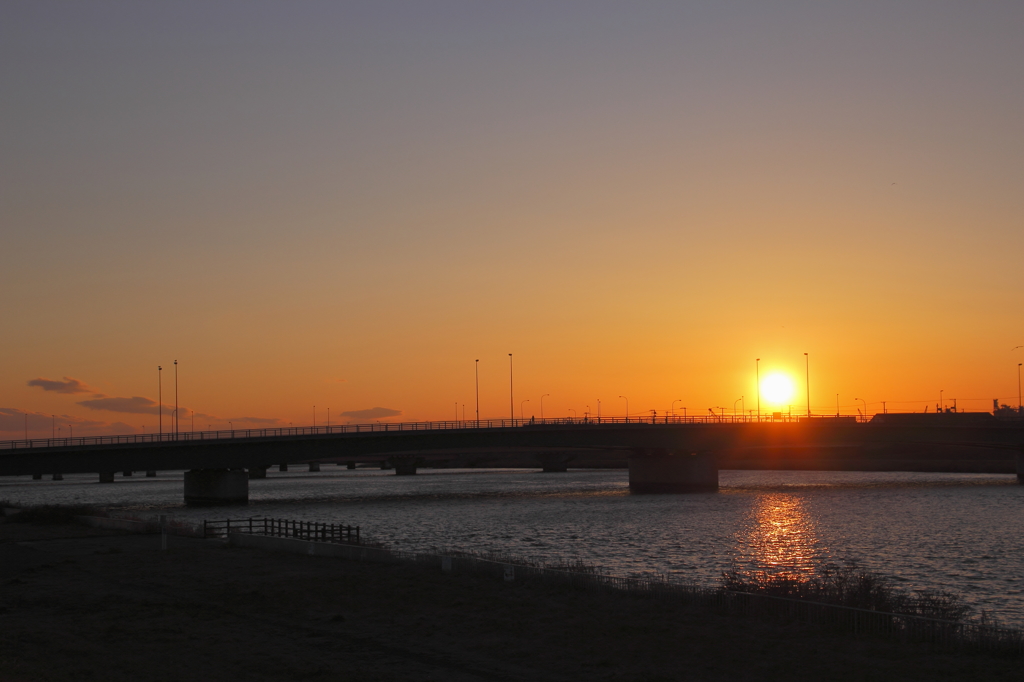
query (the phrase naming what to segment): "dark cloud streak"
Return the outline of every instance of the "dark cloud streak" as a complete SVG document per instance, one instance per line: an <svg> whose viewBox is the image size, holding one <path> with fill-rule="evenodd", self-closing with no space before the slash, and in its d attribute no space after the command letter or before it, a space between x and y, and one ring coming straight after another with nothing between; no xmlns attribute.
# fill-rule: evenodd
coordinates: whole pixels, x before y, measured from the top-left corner
<svg viewBox="0 0 1024 682"><path fill-rule="evenodd" d="M52 380L41 377L27 381L28 386L39 387L46 391L68 394L89 393L99 393L95 390L79 380L65 376L62 381Z"/></svg>
<svg viewBox="0 0 1024 682"><path fill-rule="evenodd" d="M402 415L402 411L381 407L375 407L368 409L347 411L340 414L344 417L353 417L359 419L378 419Z"/></svg>

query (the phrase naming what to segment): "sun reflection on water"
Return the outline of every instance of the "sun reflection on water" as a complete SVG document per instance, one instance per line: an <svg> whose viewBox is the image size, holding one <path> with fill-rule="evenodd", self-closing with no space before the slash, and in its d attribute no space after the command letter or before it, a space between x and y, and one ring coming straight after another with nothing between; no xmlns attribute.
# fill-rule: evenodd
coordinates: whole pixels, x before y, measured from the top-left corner
<svg viewBox="0 0 1024 682"><path fill-rule="evenodd" d="M737 567L774 574L801 575L811 574L823 563L827 550L821 546L814 521L806 510L804 501L800 497L783 493L760 494L748 515L746 526L739 534L736 561Z"/></svg>

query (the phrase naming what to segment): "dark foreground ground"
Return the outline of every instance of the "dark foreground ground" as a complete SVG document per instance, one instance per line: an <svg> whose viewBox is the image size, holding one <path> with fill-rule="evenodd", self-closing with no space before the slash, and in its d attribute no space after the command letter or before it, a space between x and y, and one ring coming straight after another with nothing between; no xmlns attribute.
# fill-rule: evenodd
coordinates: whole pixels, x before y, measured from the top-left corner
<svg viewBox="0 0 1024 682"><path fill-rule="evenodd" d="M448 680L1024 680L1024 661L973 655L936 655L911 646L819 633L808 627L725 618L648 599L574 591L546 584L501 581L481 575L455 574L411 566L392 566L228 548L215 542L172 537L169 552L159 552L159 536L117 535L73 525L37 526L0 521L0 680L147 680Z"/></svg>

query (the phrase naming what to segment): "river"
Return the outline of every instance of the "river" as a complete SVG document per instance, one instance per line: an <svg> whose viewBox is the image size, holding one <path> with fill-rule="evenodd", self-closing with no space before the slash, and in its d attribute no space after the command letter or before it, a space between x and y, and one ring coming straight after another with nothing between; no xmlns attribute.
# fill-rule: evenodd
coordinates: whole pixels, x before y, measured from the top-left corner
<svg viewBox="0 0 1024 682"><path fill-rule="evenodd" d="M721 471L719 493L672 495L632 495L625 470L579 470L545 474L520 470L421 469L417 476L399 477L381 470L350 470L325 464L321 473L269 471L267 479L251 481L249 507L189 508L182 503L182 472L163 472L156 478L118 476L114 484L98 484L96 475L65 475L63 481L33 481L25 477L0 479L0 499L15 504L91 504L138 515L161 513L192 520L264 516L359 525L365 535L397 549L420 550L452 549L505 554L547 562L579 559L618 576L662 576L671 580L715 584L723 572L736 568L813 572L828 564L851 563L893 579L906 589L949 589L1006 625L1024 627L1024 488L1008 475L881 472Z"/></svg>

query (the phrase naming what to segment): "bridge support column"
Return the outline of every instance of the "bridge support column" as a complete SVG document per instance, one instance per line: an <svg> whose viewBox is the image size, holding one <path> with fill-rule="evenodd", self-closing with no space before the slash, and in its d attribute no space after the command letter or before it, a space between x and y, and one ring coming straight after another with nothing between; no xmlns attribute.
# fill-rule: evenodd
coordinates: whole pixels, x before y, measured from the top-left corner
<svg viewBox="0 0 1024 682"><path fill-rule="evenodd" d="M408 458L404 457L393 460L395 474L401 476L412 475L416 475L418 465L422 463L422 459L415 457Z"/></svg>
<svg viewBox="0 0 1024 682"><path fill-rule="evenodd" d="M320 464L317 462L312 462L310 463L309 464L309 472L319 472L320 470Z"/></svg>
<svg viewBox="0 0 1024 682"><path fill-rule="evenodd" d="M635 452L629 459L629 486L632 493L680 493L717 491L719 486L717 461L712 453L697 453L693 454L673 453L663 450L649 450Z"/></svg>
<svg viewBox="0 0 1024 682"><path fill-rule="evenodd" d="M129 470L127 470L123 472L123 477L130 477L133 475L133 471Z"/></svg>
<svg viewBox="0 0 1024 682"><path fill-rule="evenodd" d="M265 479L267 476L267 471L268 467L250 467L248 471L248 477L250 480L257 479Z"/></svg>
<svg viewBox="0 0 1024 682"><path fill-rule="evenodd" d="M244 503L248 503L248 475L244 470L212 469L197 469L184 472L184 499L187 504L207 505Z"/></svg>
<svg viewBox="0 0 1024 682"><path fill-rule="evenodd" d="M380 469L383 470L390 470L393 468L390 463L386 460L381 460L380 463Z"/></svg>
<svg viewBox="0 0 1024 682"><path fill-rule="evenodd" d="M285 463L279 465L279 471L282 472L287 472L288 470L288 465L289 464Z"/></svg>
<svg viewBox="0 0 1024 682"><path fill-rule="evenodd" d="M52 480L57 481L62 481L63 477L61 473L54 473L52 476Z"/></svg>
<svg viewBox="0 0 1024 682"><path fill-rule="evenodd" d="M347 462L346 467L346 468L350 470L354 470L356 467L356 462Z"/></svg>
<svg viewBox="0 0 1024 682"><path fill-rule="evenodd" d="M99 483L113 483L115 475L114 472L99 472Z"/></svg>
<svg viewBox="0 0 1024 682"><path fill-rule="evenodd" d="M537 456L541 464L543 472L566 472L568 467L568 463L572 457L568 455L556 453L544 453Z"/></svg>
<svg viewBox="0 0 1024 682"><path fill-rule="evenodd" d="M147 470L145 474L146 477L156 477L156 471L154 470Z"/></svg>
<svg viewBox="0 0 1024 682"><path fill-rule="evenodd" d="M1024 485L1024 448L1017 454L1016 467L1017 479L1018 483Z"/></svg>

